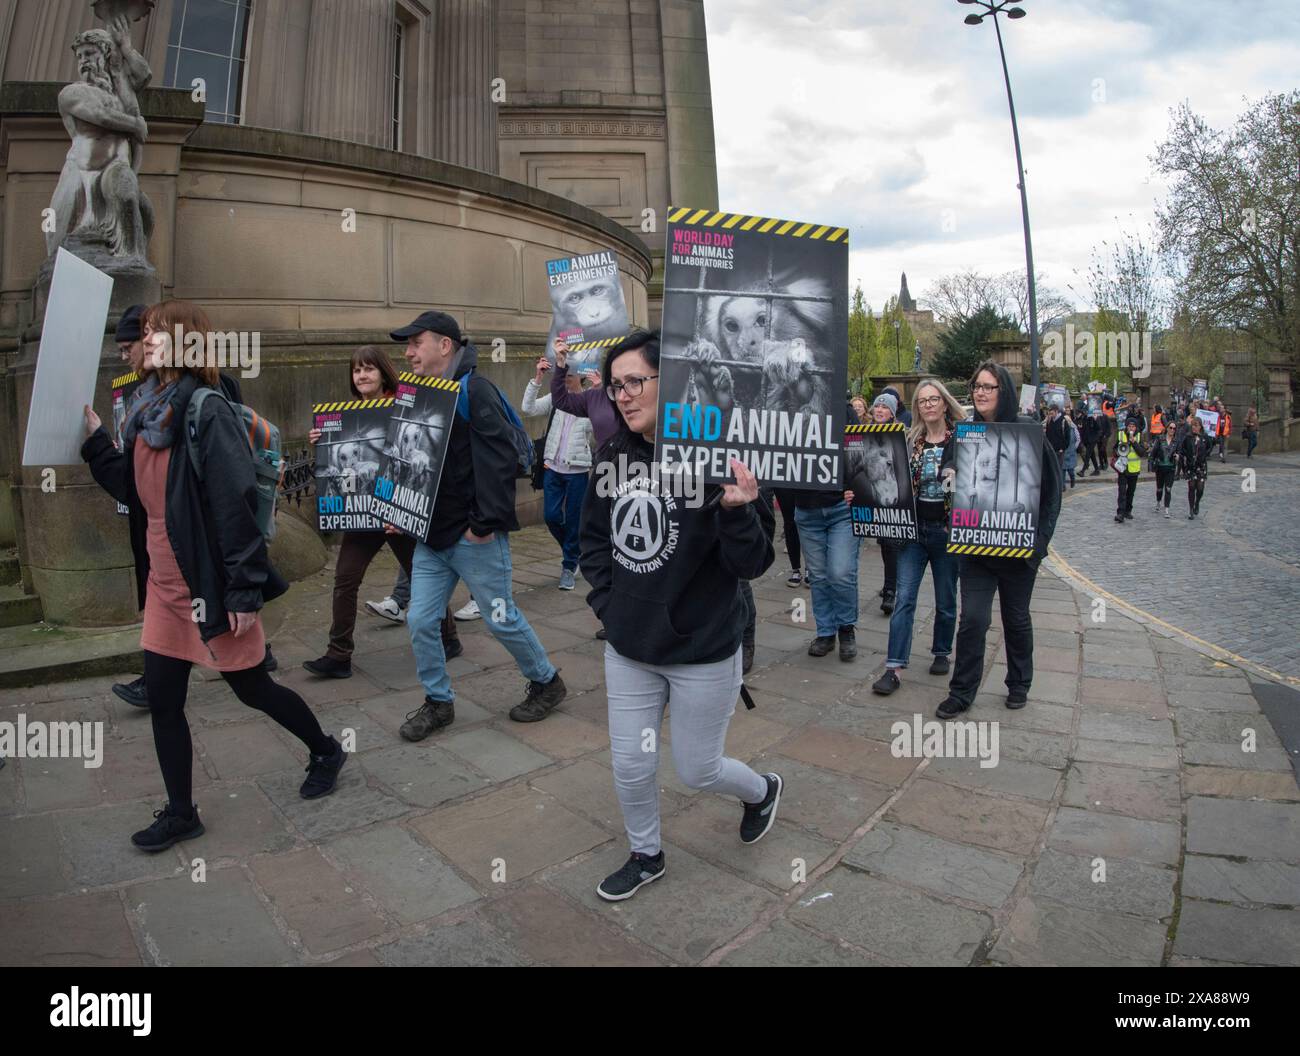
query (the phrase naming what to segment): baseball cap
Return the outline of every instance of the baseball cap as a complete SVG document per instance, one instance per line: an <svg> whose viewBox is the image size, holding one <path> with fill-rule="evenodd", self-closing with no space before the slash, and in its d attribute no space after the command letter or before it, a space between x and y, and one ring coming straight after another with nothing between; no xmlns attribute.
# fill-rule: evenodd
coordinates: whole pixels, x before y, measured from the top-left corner
<svg viewBox="0 0 1300 1056"><path fill-rule="evenodd" d="M458 345L464 343L458 323L450 314L435 310L431 310L422 313L411 323L404 327L391 332L390 336L393 341L403 342L421 331L426 331L448 337Z"/></svg>
<svg viewBox="0 0 1300 1056"><path fill-rule="evenodd" d="M146 306L142 304L136 304L128 307L124 312L116 327L115 338L116 343L133 343L142 339L142 319Z"/></svg>

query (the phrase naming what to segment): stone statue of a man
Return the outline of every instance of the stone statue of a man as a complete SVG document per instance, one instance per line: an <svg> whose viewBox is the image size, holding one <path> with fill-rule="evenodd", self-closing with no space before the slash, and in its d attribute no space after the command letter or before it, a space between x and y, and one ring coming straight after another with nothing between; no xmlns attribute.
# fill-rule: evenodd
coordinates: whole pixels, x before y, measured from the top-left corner
<svg viewBox="0 0 1300 1056"><path fill-rule="evenodd" d="M57 105L72 142L51 202L56 228L47 234L47 251L52 254L71 237L80 244L103 248L111 257L144 259L153 224L153 209L139 185L138 174L148 127L141 115L136 93L151 80L151 68L130 43L128 19L120 13L109 21L110 30L94 29L77 34L72 46L77 59L79 80L62 88Z"/></svg>

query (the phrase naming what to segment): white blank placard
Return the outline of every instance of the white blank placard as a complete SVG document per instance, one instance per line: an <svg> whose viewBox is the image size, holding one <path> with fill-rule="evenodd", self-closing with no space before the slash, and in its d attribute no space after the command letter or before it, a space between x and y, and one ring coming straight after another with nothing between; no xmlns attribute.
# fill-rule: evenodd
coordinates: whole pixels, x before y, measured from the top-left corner
<svg viewBox="0 0 1300 1056"><path fill-rule="evenodd" d="M83 407L93 400L114 279L60 247L57 253L41 336L22 460L22 466L52 466L80 464L80 448L85 437Z"/></svg>

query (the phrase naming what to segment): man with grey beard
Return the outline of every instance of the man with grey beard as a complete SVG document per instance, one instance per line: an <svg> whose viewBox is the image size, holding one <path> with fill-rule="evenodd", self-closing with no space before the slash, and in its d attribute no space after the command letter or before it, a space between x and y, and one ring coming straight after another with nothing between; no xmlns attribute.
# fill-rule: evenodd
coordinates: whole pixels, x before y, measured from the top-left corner
<svg viewBox="0 0 1300 1056"><path fill-rule="evenodd" d="M58 98L59 111L72 142L51 202L56 228L47 235L47 251L51 254L75 232L83 231L91 242L102 242L112 256L145 258L147 239L153 225L152 207L140 189L137 173L148 128L139 110L136 94L149 80L152 72L130 43L128 21L120 16L112 22L112 31L93 29L77 34L73 43L80 80L63 87Z"/></svg>

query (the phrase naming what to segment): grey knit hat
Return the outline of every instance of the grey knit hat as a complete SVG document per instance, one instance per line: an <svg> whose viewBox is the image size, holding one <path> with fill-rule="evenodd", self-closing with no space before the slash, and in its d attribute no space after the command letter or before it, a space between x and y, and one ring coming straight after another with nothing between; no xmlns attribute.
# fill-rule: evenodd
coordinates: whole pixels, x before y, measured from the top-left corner
<svg viewBox="0 0 1300 1056"><path fill-rule="evenodd" d="M873 408L878 405L883 405L887 407L892 415L896 415L898 408L898 401L894 396L888 393L883 393L875 398L872 405Z"/></svg>

